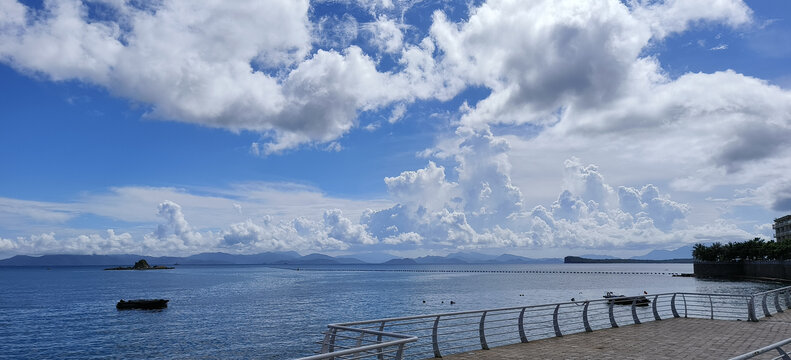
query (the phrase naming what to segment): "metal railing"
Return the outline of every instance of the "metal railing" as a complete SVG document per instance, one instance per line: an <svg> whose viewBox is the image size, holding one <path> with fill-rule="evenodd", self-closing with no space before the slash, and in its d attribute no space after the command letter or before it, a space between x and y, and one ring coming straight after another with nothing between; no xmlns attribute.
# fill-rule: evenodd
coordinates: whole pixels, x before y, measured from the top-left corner
<svg viewBox="0 0 791 360"><path fill-rule="evenodd" d="M773 312L776 313L781 313L785 311L782 309L791 309L791 286L757 293L752 296L755 309L753 310L764 315L761 317L771 317Z"/></svg>
<svg viewBox="0 0 791 360"><path fill-rule="evenodd" d="M417 341L418 337L380 331L336 325L329 325L322 342L320 354L300 359L303 360L336 359L352 360L369 358L402 360L406 344ZM384 341L385 337L395 340Z"/></svg>
<svg viewBox="0 0 791 360"><path fill-rule="evenodd" d="M791 357L782 348L782 347L791 343L791 338L784 340L773 344L750 352L736 357L731 358L730 360L740 360L749 359L762 354L775 350L780 354L772 360L778 359L791 360Z"/></svg>
<svg viewBox="0 0 791 360"><path fill-rule="evenodd" d="M382 336L401 337L410 336L410 345L397 351L398 356L409 358L429 358L516 343L525 343L535 340L646 322L680 317L731 320L758 321L757 313L766 316L791 308L791 286L750 295L693 293L680 292L616 298L618 300L604 299L434 314L371 320L329 325L320 351L322 355L302 359L319 359L339 357L337 330L356 331L362 334L382 334L366 348L366 356L384 359L377 349L393 346L392 342L382 342ZM356 349L365 343L361 342L347 348Z"/></svg>

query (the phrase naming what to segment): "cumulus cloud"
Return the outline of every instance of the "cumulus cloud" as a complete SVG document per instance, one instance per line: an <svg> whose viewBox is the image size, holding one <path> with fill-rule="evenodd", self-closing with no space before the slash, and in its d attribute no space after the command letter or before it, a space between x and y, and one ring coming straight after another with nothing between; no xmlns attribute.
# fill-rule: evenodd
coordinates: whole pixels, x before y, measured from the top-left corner
<svg viewBox="0 0 791 360"><path fill-rule="evenodd" d="M140 253L144 251L142 243L134 238L131 234L126 232L118 234L111 228L101 233L92 233L74 236L68 236L58 237L54 232L44 233L11 239L0 238L0 254L11 255L17 254L34 255L59 254L107 254Z"/></svg>
<svg viewBox="0 0 791 360"><path fill-rule="evenodd" d="M336 21L322 20L318 26L334 29L332 40L338 42L332 51L320 51L309 57L312 42L307 1L243 2L200 2L168 0L140 9L132 2L112 2L114 16L98 21L89 17L88 5L76 0L46 1L42 10L34 10L15 2L5 2L0 23L0 60L24 72L40 74L53 80L76 79L105 87L115 94L152 106L150 116L237 131L255 131L274 141L263 149L268 154L310 142L327 142L343 135L356 124L357 111L366 111L388 103L394 98L404 99L407 91L391 93L382 90L389 81L389 75L377 71L371 59L348 43L356 37L357 24L351 17ZM271 75L270 68L287 76Z"/></svg>
<svg viewBox="0 0 791 360"><path fill-rule="evenodd" d="M425 248L552 247L624 248L644 246L648 244L682 244L691 242L703 235L703 230L688 226L684 221L691 208L687 205L671 200L668 194L661 193L658 187L649 184L638 188L619 186L616 192L594 165L585 165L575 157L564 162L563 188L556 200L547 208L543 206L528 208L520 189L512 183L510 176L509 143L504 138L495 136L488 130L462 128L457 131L458 138L454 145L431 153L454 159L457 181L448 181L444 168L430 162L424 169L403 172L399 177L386 178L388 188L398 205L385 210L365 212L360 221L384 244L402 244L404 238L420 237L420 242ZM710 231L706 236L732 238L736 236L750 236L745 232L728 226L726 231Z"/></svg>
<svg viewBox="0 0 791 360"><path fill-rule="evenodd" d="M511 166L507 153L509 146L507 141L494 135L488 130L477 131L462 127L457 133L456 149L445 148L442 153L453 158L456 163L457 182L446 179L445 169L431 162L424 169L403 172L399 177L386 178L389 191L399 204L392 208L364 213L361 222L385 244L402 244L404 238L417 238L414 234L419 235L420 243L429 248L433 246L463 248L502 247L622 247L638 244L691 241L690 235L677 237L672 230L689 212L689 206L671 200L655 186L647 185L641 188L619 187L617 192L607 184L595 165L583 165L576 157L565 162L566 174L563 191L549 208L539 206L532 209L526 208L522 192L511 182L510 173Z"/></svg>
<svg viewBox="0 0 791 360"><path fill-rule="evenodd" d="M696 1L533 1L489 0L469 8L469 16L458 22L440 10L434 13L426 36L403 32L403 11L412 1L346 0L372 12L375 22L363 25L373 46L361 46L358 21L349 15L321 17L311 25L308 1L237 2L168 0L145 5L134 2L106 2L111 10L103 19L92 18L86 1L46 1L39 11L11 0L0 3L0 61L20 71L56 81L74 79L106 88L113 94L152 106L148 116L231 130L259 132L263 138L250 147L254 154L269 155L310 143L322 143L317 149L340 150L338 139L356 128L361 112L383 110L391 112L390 123L402 118L409 104L420 99L449 100L468 87L484 88L489 94L476 103L464 103L459 112L457 133L424 155L432 158L425 168L403 172L384 181L395 204L383 202L354 221L359 212L342 214L318 191L278 192L266 187L241 194L236 189L200 198L179 189L120 188L64 206L37 203L30 207L0 199L0 221L28 217L44 222L64 222L84 213L137 222L165 221L144 239L140 249L170 249L181 252L229 246L241 251L260 249L342 249L380 242L386 245L463 247L506 246L629 246L648 243L683 243L706 238L729 238L748 234L727 224L692 227L685 222L693 207L671 200L662 183L677 191L706 191L722 185L745 185L742 202L759 204L777 211L791 208L787 173L791 170L791 92L759 79L729 70L707 73L686 73L672 79L650 50L657 42L701 24L717 23L736 28L751 24L752 12L741 0L720 0L704 4ZM128 240L120 235L55 240L53 233L0 242L0 247L20 249L26 243L51 249L66 244L117 244ZM598 165L626 163L629 175L651 173L666 181L628 181L619 173L620 186L608 185L599 167L572 157L582 153ZM538 177L514 177L514 172L555 170L564 174L561 188L537 185ZM530 125L537 133L526 138L494 136L490 125ZM533 206L535 192L554 195L542 206ZM393 57L395 66L383 69L378 59ZM513 157L530 160L515 170ZM304 207L288 206L284 196ZM189 226L185 213L201 228ZM308 208L311 215L294 214ZM366 127L375 131L379 121Z"/></svg>
<svg viewBox="0 0 791 360"><path fill-rule="evenodd" d="M751 23L751 11L741 0L724 0L704 5L691 1L640 2L598 1L591 2L490 0L470 9L468 20L454 23L441 11L435 12L427 36L406 42L397 12L410 8L412 1L348 1L374 13L376 21L365 25L379 54L366 54L355 44L360 26L350 14L321 16L314 25L309 22L309 1L239 2L169 0L143 6L133 2L108 2L109 15L98 20L90 17L89 4L77 0L45 1L42 10L34 10L15 1L5 2L0 23L0 60L24 72L40 74L54 80L76 79L105 87L117 95L151 105L150 116L237 131L261 132L263 141L252 146L253 153L272 154L310 142L330 143L356 127L359 112L378 110L398 102L392 120L399 119L404 105L418 99L448 100L468 86L483 86L492 92L462 117L468 125L495 123L530 123L547 125L579 118L596 124L608 109L620 109L623 102L645 104L629 94L653 94L656 86L675 83L664 76L656 59L645 55L645 48L671 34L681 32L698 23L714 22L736 27ZM374 60L381 52L394 55L399 66L389 71L379 71ZM639 109L625 107L624 116L640 115Z"/></svg>
<svg viewBox="0 0 791 360"><path fill-rule="evenodd" d="M459 128L454 148L446 146L438 159L456 164L451 170L454 180L448 178L445 167L430 161L425 168L384 179L396 205L380 210L365 210L357 223L338 209L324 210L321 216L274 217L267 215L221 225L219 230L205 227L195 228L188 220L189 212L176 202L167 200L158 203L155 213L161 222L152 232L140 235L126 233L116 234L114 230L84 235L59 237L52 233L2 240L0 244L4 253L109 253L134 252L156 255L185 255L209 251L224 251L238 253L285 250L318 251L335 250L358 251L374 244L391 249L410 249L418 247L429 250L496 248L528 249L549 248L592 248L623 249L686 244L690 242L744 239L752 235L724 221L702 226L689 226L685 220L691 209L688 205L674 201L654 185L635 187L609 185L596 165L586 164L574 157L562 163L565 173L560 194L551 205L528 207L520 189L511 182L510 142L488 131ZM238 216L239 202L223 203L225 210ZM257 198L255 192L246 192L248 197ZM245 214L249 214L249 206L245 204Z"/></svg>
<svg viewBox="0 0 791 360"><path fill-rule="evenodd" d="M247 220L247 221L230 225L230 228L222 233L222 238L224 245L236 251L248 252L255 251L290 250L342 250L354 245L369 245L378 242L366 230L364 226L354 223L343 215L339 209L325 210L323 220L315 220L303 217L299 217L290 221L275 221L270 217L265 217L260 221Z"/></svg>

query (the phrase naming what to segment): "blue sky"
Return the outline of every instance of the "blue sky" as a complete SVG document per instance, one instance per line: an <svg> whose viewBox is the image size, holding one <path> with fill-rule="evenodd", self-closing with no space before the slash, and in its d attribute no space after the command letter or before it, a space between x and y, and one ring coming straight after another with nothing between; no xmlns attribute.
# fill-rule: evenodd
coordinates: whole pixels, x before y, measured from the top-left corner
<svg viewBox="0 0 791 360"><path fill-rule="evenodd" d="M243 253L290 250L335 254L386 253L397 257L472 251L541 257L586 253L632 255L698 242L742 240L756 236L772 238L771 219L791 212L791 76L790 7L787 1L649 2L351 0L238 2L23 1L0 1L0 155L0 255L62 253L133 253L183 255L209 251Z"/></svg>

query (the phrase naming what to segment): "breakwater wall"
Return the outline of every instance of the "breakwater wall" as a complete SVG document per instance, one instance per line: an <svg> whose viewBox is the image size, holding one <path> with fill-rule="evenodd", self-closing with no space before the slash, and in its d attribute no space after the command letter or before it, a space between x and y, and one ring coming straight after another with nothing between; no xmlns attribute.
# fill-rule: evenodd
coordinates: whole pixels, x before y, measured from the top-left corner
<svg viewBox="0 0 791 360"><path fill-rule="evenodd" d="M791 281L791 261L745 261L743 262L698 262L694 263L694 272L696 277L720 278L757 279Z"/></svg>

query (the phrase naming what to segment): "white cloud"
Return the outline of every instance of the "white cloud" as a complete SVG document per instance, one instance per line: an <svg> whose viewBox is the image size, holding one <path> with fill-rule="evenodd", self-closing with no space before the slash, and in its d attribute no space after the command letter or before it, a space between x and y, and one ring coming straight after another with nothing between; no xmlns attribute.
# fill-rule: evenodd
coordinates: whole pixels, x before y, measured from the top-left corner
<svg viewBox="0 0 791 360"><path fill-rule="evenodd" d="M373 35L371 40L374 46L376 46L382 51L386 53L395 53L401 50L403 41L403 35L399 26L394 20L390 19L386 16L380 16L375 22L368 24L367 28Z"/></svg>
<svg viewBox="0 0 791 360"><path fill-rule="evenodd" d="M322 17L317 23L314 37L318 39L318 43L324 47L338 49L343 49L349 46L358 36L359 25L356 18L347 13L340 17L336 15Z"/></svg>
<svg viewBox="0 0 791 360"><path fill-rule="evenodd" d="M671 79L650 49L669 36L709 22L738 28L751 24L751 10L741 1L561 1L490 0L470 9L469 19L457 23L438 10L426 37L405 36L402 10L411 7L412 1L347 0L372 12L375 22L366 26L379 53L368 54L355 44L359 23L351 16L322 17L316 25L308 22L308 1L239 2L166 0L141 8L133 2L113 2L116 13L103 20L89 19L86 6L78 0L48 1L38 13L14 1L0 2L0 61L28 73L58 81L75 79L107 88L114 94L151 105L151 116L237 131L258 131L263 139L251 146L252 154L269 155L310 143L321 143L316 149L339 150L338 139L357 127L360 112L388 109L391 123L403 117L410 103L419 99L449 100L466 88L477 87L491 91L482 101L460 107L458 132L422 154L436 157L426 167L384 179L395 206L389 201L354 201L327 197L317 190L290 185L286 191L270 184L242 184L229 189L188 190L164 188L122 187L60 205L0 198L0 222L21 220L61 224L85 213L131 222L158 222L156 206L165 220L160 231L148 235L140 248L190 252L200 247L237 246L238 252L259 249L346 249L379 241L394 246L424 245L469 248L491 246L558 247L629 246L652 243L684 243L700 239L749 235L730 224L689 225L687 218L696 206L670 199L667 189L683 193L743 190L732 202L761 205L777 211L790 209L791 91L728 69L712 73L688 73ZM87 243L120 244L126 241L120 234L57 239L46 231L35 237L0 242L6 248L35 244L41 248L90 249ZM534 135L496 137L488 126L529 124ZM398 63L390 70L378 70L384 52ZM597 165L584 165L573 156L580 156ZM200 228L190 227L184 213ZM349 220L361 215L361 225ZM328 50L314 50L313 43Z"/></svg>
<svg viewBox="0 0 791 360"><path fill-rule="evenodd" d="M454 158L458 180L454 182L446 178L445 169L430 161L425 169L403 172L400 176L386 179L391 196L400 204L388 209L364 213L361 222L386 245L403 244L402 237L420 236L422 245L427 249L446 248L466 249L500 247L523 248L637 248L649 245L680 245L705 239L734 239L751 235L730 224L722 223L716 228L709 226L690 226L684 221L691 209L688 205L671 200L668 194L662 194L656 186L650 184L639 188L620 186L616 192L594 165L584 165L576 158L566 160L563 190L551 206L527 208L520 189L513 184L510 177L511 164L508 154L510 147L505 139L492 135L490 131L461 128L454 148L448 144L432 153Z"/></svg>
<svg viewBox="0 0 791 360"><path fill-rule="evenodd" d="M8 198L0 198L0 224L11 227L15 223L45 222L46 223L63 223L77 216L78 212L73 207L66 204L60 204L52 202L45 202L24 200Z"/></svg>
<svg viewBox="0 0 791 360"><path fill-rule="evenodd" d="M376 239L371 237L362 225L354 224L337 209L325 211L322 221L299 217L289 221L274 221L268 216L257 222L249 219L244 222L231 224L229 230L222 232L222 239L225 247L240 252L248 252L282 250L307 250L311 251L324 250L344 250L353 245L368 245L376 243Z"/></svg>
<svg viewBox="0 0 791 360"><path fill-rule="evenodd" d="M412 232L408 232L406 233L400 233L395 236L390 236L383 239L382 243L390 245L407 244L421 245L423 242L423 237L419 234Z"/></svg>
<svg viewBox="0 0 791 360"><path fill-rule="evenodd" d="M653 185L638 187L619 186L615 192L595 165L585 165L577 158L564 162L565 174L563 190L551 206L528 208L519 188L510 181L509 142L485 130L460 128L457 132L456 148L446 147L443 151L456 165L453 169L457 181L449 181L444 168L431 162L423 169L402 172L399 176L385 179L389 190L399 204L382 210L365 210L357 223L338 209L321 210L321 216L304 216L306 207L292 202L315 202L322 198L308 191L300 195L298 191L283 192L250 184L221 192L216 190L214 196L198 196L169 189L123 189L143 198L172 195L192 205L184 206L174 201L162 201L148 210L159 218L159 225L146 234L106 232L60 237L48 233L0 241L4 253L140 253L156 255L185 255L209 251L244 253L278 250L327 251L337 250L356 251L375 244L402 251L416 247L433 250L492 248L524 249L555 248L637 249L649 246L669 246L701 241L748 239L752 235L727 222L720 221L702 226L691 226L685 221L690 206L672 200ZM264 203L269 201L289 203L295 209L278 214ZM195 229L188 220L194 215L208 221ZM334 201L315 204L316 210ZM239 194L244 194L245 201L240 201ZM106 215L114 208L104 208Z"/></svg>
<svg viewBox="0 0 791 360"><path fill-rule="evenodd" d="M307 14L308 1L241 2L168 0L140 10L132 3L117 3L116 18L100 21L89 20L86 6L77 0L45 2L44 10L38 13L14 2L5 2L0 25L0 60L22 71L41 74L53 80L76 79L105 87L115 94L153 106L149 116L238 131L258 131L266 137L267 144L252 150L267 153L276 152L310 142L329 142L343 135L356 125L357 112L376 109L393 101L412 98L403 81L377 71L371 59L358 48L348 44L356 35L357 24L352 18L341 21L335 37L342 51L319 51L307 59L312 42ZM268 75L266 69L276 69L281 75Z"/></svg>
<svg viewBox="0 0 791 360"><path fill-rule="evenodd" d="M742 0L722 0L703 2L692 0L671 0L658 2L639 0L633 4L633 15L642 22L649 25L655 37L661 39L671 34L683 32L693 25L706 22L715 23L723 23L733 27L745 25L752 21L752 12Z"/></svg>
<svg viewBox="0 0 791 360"><path fill-rule="evenodd" d="M44 233L11 239L0 239L0 253L9 256L16 254L34 255L57 254L107 254L140 253L144 251L141 241L134 239L132 235L128 233L116 234L114 230L109 229L101 233L93 233L62 238L56 237L55 233Z"/></svg>

